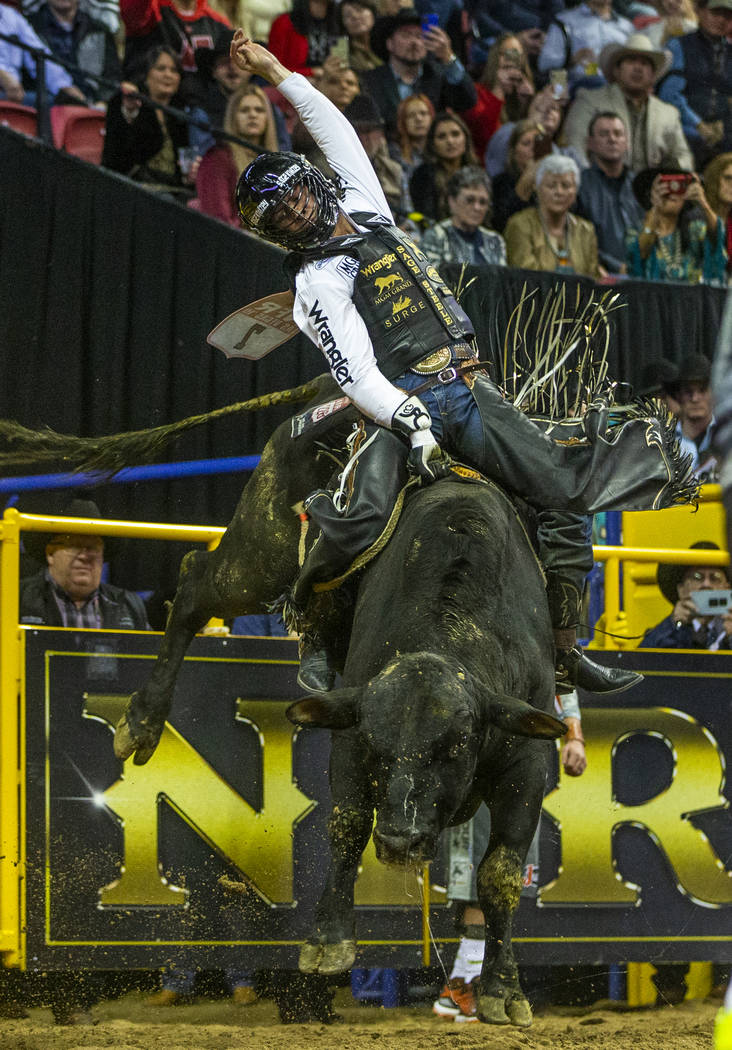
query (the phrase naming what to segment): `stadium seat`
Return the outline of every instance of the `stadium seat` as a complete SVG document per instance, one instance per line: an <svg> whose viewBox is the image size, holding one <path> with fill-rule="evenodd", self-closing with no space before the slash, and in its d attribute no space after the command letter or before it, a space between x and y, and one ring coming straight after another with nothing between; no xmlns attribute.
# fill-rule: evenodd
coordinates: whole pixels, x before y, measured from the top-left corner
<svg viewBox="0 0 732 1050"><path fill-rule="evenodd" d="M53 139L55 146L90 163L97 164L101 162L104 138L105 122L105 115L102 111L81 106L54 106L51 110L51 126Z"/></svg>
<svg viewBox="0 0 732 1050"><path fill-rule="evenodd" d="M38 126L37 113L36 109L5 100L0 100L0 126L6 126L30 136L37 136Z"/></svg>

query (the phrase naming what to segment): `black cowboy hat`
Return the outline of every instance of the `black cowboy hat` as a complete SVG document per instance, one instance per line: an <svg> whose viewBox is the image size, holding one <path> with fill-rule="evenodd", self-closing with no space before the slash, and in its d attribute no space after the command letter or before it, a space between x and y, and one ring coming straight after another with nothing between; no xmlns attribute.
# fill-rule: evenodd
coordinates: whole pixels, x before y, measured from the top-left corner
<svg viewBox="0 0 732 1050"><path fill-rule="evenodd" d="M672 606L678 601L678 586L682 581L685 573L692 566L681 564L662 564L658 564L657 577L658 586L663 595ZM720 550L719 546L714 542L702 540L691 545L689 549ZM727 567L722 568L729 581L729 571Z"/></svg>
<svg viewBox="0 0 732 1050"><path fill-rule="evenodd" d="M366 95L357 95L349 104L344 111L344 115L357 131L366 131L385 127L384 119L370 96Z"/></svg>
<svg viewBox="0 0 732 1050"><path fill-rule="evenodd" d="M30 507L19 508L31 513L42 513L70 517L99 519L104 517L98 506L93 500L80 498L73 498L64 502L46 497L42 511L35 509L31 511ZM46 560L46 546L62 533L57 531L52 533L27 531L22 533L23 545L26 554L45 566ZM110 547L114 548L114 537L102 537L105 545L105 558L110 557ZM62 535L69 535L68 531Z"/></svg>
<svg viewBox="0 0 732 1050"><path fill-rule="evenodd" d="M678 383L678 366L666 358L659 358L645 364L642 368L637 392L639 396L651 397L671 392L671 385Z"/></svg>
<svg viewBox="0 0 732 1050"><path fill-rule="evenodd" d="M422 17L415 9L402 9L396 15L379 18L373 26L370 39L372 51L385 62L388 62L389 56L386 47L387 42L396 30L404 26L421 25Z"/></svg>
<svg viewBox="0 0 732 1050"><path fill-rule="evenodd" d="M634 195L645 211L649 211L651 207L651 200L650 195L653 182L656 177L661 174L668 175L690 175L688 171L672 165L645 168L634 177L632 184Z"/></svg>
<svg viewBox="0 0 732 1050"><path fill-rule="evenodd" d="M235 34L233 30L223 29L222 34L213 47L201 47L195 49L194 54L197 70L202 74L206 76L212 76L215 63L218 58L229 57L231 43Z"/></svg>
<svg viewBox="0 0 732 1050"><path fill-rule="evenodd" d="M683 383L697 382L707 386L711 382L711 364L709 360L705 355L697 353L692 353L683 358L679 366L676 382L677 387Z"/></svg>

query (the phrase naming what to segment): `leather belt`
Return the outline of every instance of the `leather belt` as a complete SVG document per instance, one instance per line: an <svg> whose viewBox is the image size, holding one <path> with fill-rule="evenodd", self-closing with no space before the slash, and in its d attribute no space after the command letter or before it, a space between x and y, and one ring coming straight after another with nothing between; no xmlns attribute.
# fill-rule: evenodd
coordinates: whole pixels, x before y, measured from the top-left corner
<svg viewBox="0 0 732 1050"><path fill-rule="evenodd" d="M482 362L474 359L469 363L459 367L451 366L444 368L439 372L430 376L426 381L411 390L407 391L409 397L418 396L437 385L446 385L452 382L456 379L479 369L485 369L487 362Z"/></svg>
<svg viewBox="0 0 732 1050"><path fill-rule="evenodd" d="M422 375L431 375L438 374L442 371L454 360L472 360L476 358L473 350L466 342L457 342L445 346L433 352L426 357L409 367L410 371Z"/></svg>

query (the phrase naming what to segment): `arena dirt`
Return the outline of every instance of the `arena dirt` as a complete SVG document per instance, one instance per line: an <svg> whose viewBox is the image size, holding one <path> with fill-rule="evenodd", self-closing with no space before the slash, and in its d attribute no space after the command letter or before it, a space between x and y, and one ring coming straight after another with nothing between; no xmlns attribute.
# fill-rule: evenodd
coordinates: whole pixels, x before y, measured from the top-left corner
<svg viewBox="0 0 732 1050"><path fill-rule="evenodd" d="M222 1001L202 1001L153 1012L138 993L94 1006L95 1026L63 1027L53 1025L50 1010L31 1009L29 1019L0 1021L0 1050L177 1050L332 1050L472 1050L479 1047L488 1050L689 1050L710 1050L714 1016L720 1004L707 1001L689 1001L678 1007L620 1012L602 1004L586 1009L557 1008L538 1015L531 1030L495 1028L475 1023L461 1024L433 1017L429 1006L385 1010L377 1006L356 1004L345 989L337 993L336 1008L342 1019L332 1024L280 1025L275 1005L267 999L244 1009Z"/></svg>

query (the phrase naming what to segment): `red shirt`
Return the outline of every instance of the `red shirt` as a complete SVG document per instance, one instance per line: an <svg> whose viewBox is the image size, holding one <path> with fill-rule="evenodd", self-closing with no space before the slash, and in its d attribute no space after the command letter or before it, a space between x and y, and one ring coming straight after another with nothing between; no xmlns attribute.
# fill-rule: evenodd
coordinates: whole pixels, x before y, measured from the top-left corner
<svg viewBox="0 0 732 1050"><path fill-rule="evenodd" d="M504 102L482 84L475 84L478 100L476 105L461 115L471 131L477 155L482 165L486 148L490 139L500 125L500 115Z"/></svg>

